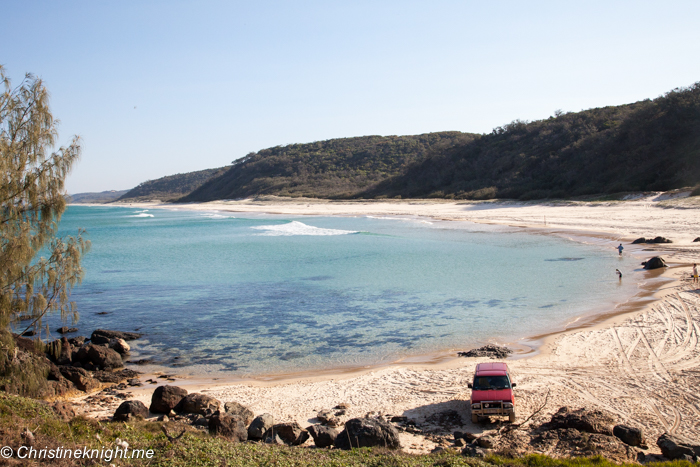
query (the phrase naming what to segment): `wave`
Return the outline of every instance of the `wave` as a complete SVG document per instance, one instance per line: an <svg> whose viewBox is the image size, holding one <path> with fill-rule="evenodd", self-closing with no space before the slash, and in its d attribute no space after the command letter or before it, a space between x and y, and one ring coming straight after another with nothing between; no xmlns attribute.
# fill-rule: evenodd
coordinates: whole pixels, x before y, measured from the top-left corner
<svg viewBox="0 0 700 467"><path fill-rule="evenodd" d="M235 216L225 215L214 213L203 213L199 216L211 219L231 219L235 218Z"/></svg>
<svg viewBox="0 0 700 467"><path fill-rule="evenodd" d="M129 216L126 217L139 218L150 218L154 217L154 215L143 212L133 215Z"/></svg>
<svg viewBox="0 0 700 467"><path fill-rule="evenodd" d="M266 231L264 233L256 234L263 236L292 236L296 235L317 236L343 235L360 233L357 231L353 231L334 229L325 229L312 226L296 221L292 221L288 223L280 225L269 225L250 227L253 229Z"/></svg>

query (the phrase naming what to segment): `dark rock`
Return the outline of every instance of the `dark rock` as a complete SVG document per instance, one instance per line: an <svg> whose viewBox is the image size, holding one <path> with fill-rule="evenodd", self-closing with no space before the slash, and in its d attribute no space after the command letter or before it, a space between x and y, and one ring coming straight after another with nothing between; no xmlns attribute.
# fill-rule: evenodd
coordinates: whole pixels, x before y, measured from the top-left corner
<svg viewBox="0 0 700 467"><path fill-rule="evenodd" d="M694 444L690 441L680 437L666 433L665 433L657 439L656 444L660 449L664 457L672 460L681 459L696 461L700 455L700 444Z"/></svg>
<svg viewBox="0 0 700 467"><path fill-rule="evenodd" d="M381 419L355 418L346 422L344 430L337 436L335 447L346 450L357 447L369 447L376 446L385 447L391 449L397 449L401 448L398 433L394 427Z"/></svg>
<svg viewBox="0 0 700 467"><path fill-rule="evenodd" d="M274 424L274 418L271 414L265 413L258 416L253 420L248 428L248 439L253 440L260 440L264 438L266 432L272 428Z"/></svg>
<svg viewBox="0 0 700 467"><path fill-rule="evenodd" d="M220 435L232 441L241 442L247 441L248 437L248 432L246 428L246 425L241 417L227 413L218 413L209 418L209 431L214 434Z"/></svg>
<svg viewBox="0 0 700 467"><path fill-rule="evenodd" d="M59 365L70 365L72 362L72 357L73 349L70 343L66 337L63 337L46 345L46 352L47 356Z"/></svg>
<svg viewBox="0 0 700 467"><path fill-rule="evenodd" d="M328 410L322 410L317 413L317 418L322 424L326 424L332 426L340 426L340 420L336 417L332 411Z"/></svg>
<svg viewBox="0 0 700 467"><path fill-rule="evenodd" d="M166 385L164 386L158 386L152 395L150 411L154 413L163 413L167 414L177 406L188 393L186 390L179 387Z"/></svg>
<svg viewBox="0 0 700 467"><path fill-rule="evenodd" d="M129 353L131 349L128 343L123 339L120 338L110 339L108 346L115 351L121 355L125 355Z"/></svg>
<svg viewBox="0 0 700 467"><path fill-rule="evenodd" d="M78 331L78 328L70 328L66 326L64 326L59 328L55 331L61 334L76 332Z"/></svg>
<svg viewBox="0 0 700 467"><path fill-rule="evenodd" d="M598 410L591 410L584 408L573 410L568 407L562 407L552 417L550 422L542 425L543 429L549 430L561 428L572 428L582 432L606 434L610 436L614 433L612 430L616 420L608 413Z"/></svg>
<svg viewBox="0 0 700 467"><path fill-rule="evenodd" d="M109 344L111 339L122 339L126 341L138 339L143 335L139 333L128 332L114 331L108 330L98 329L92 332L91 339L92 344Z"/></svg>
<svg viewBox="0 0 700 467"><path fill-rule="evenodd" d="M477 444L481 447L487 449L491 449L495 446L494 445L493 439L489 436L483 436L476 439Z"/></svg>
<svg viewBox="0 0 700 467"><path fill-rule="evenodd" d="M23 337L30 337L36 335L36 332L33 330L27 330L20 335Z"/></svg>
<svg viewBox="0 0 700 467"><path fill-rule="evenodd" d="M141 401L124 401L117 409L114 414L113 419L115 421L127 421L136 418L146 418L149 412L145 405Z"/></svg>
<svg viewBox="0 0 700 467"><path fill-rule="evenodd" d="M645 442L642 430L638 428L635 428L623 425L616 425L613 429L613 435L615 436L625 443L631 446L640 446L646 443Z"/></svg>
<svg viewBox="0 0 700 467"><path fill-rule="evenodd" d="M271 432L267 433L264 439L264 443L269 444L281 445L285 445L284 441L279 437L280 436Z"/></svg>
<svg viewBox="0 0 700 467"><path fill-rule="evenodd" d="M650 270L655 269L662 268L667 266L662 258L657 256L658 257L653 257L650 259L646 261L641 263L644 267L644 269Z"/></svg>
<svg viewBox="0 0 700 467"><path fill-rule="evenodd" d="M550 430L539 431L530 444L530 449L541 452L546 452L553 457L584 457L601 456L618 463L637 462L640 457L640 452L638 448L627 445L616 437L598 433L584 433L574 428L559 428Z"/></svg>
<svg viewBox="0 0 700 467"><path fill-rule="evenodd" d="M406 423L408 420L409 419L405 416L394 416L389 420L393 423Z"/></svg>
<svg viewBox="0 0 700 467"><path fill-rule="evenodd" d="M90 364L97 368L105 370L109 370L123 367L123 362L120 355L112 349L103 346L92 344L87 344L80 348L73 356L73 361L76 361L82 364L85 369L85 365Z"/></svg>
<svg viewBox="0 0 700 467"><path fill-rule="evenodd" d="M465 352L458 352L458 356L474 358L475 357L488 357L494 359L503 359L508 357L513 351L510 349L491 344L487 345L477 349L473 349Z"/></svg>
<svg viewBox="0 0 700 467"><path fill-rule="evenodd" d="M77 349L83 346L86 340L87 339L83 336L75 336L77 337L68 338L69 343L75 348Z"/></svg>
<svg viewBox="0 0 700 467"><path fill-rule="evenodd" d="M666 237L656 236L651 242L658 244L661 243L673 243L670 239L664 238Z"/></svg>
<svg viewBox="0 0 700 467"><path fill-rule="evenodd" d="M70 366L61 366L59 369L62 376L73 383L80 391L90 392L101 387L100 382L91 377L85 369Z"/></svg>
<svg viewBox="0 0 700 467"><path fill-rule="evenodd" d="M64 421L68 421L72 419L76 415L73 407L71 403L64 401L59 401L52 404L51 407L58 417Z"/></svg>
<svg viewBox="0 0 700 467"><path fill-rule="evenodd" d="M347 403L340 403L334 407L334 409L341 410L348 410L351 406L351 404Z"/></svg>
<svg viewBox="0 0 700 467"><path fill-rule="evenodd" d="M316 446L320 448L330 447L334 445L336 440L339 433L336 429L331 427L320 425L311 425L307 430L313 439Z"/></svg>
<svg viewBox="0 0 700 467"><path fill-rule="evenodd" d="M475 445L469 444L462 449L461 454L467 457L484 458L486 454L483 449Z"/></svg>
<svg viewBox="0 0 700 467"><path fill-rule="evenodd" d="M276 424L265 434L264 439L267 439L278 435L285 444L295 446L302 444L309 438L309 433L301 428L297 422L289 422L287 423L282 423Z"/></svg>
<svg viewBox="0 0 700 467"><path fill-rule="evenodd" d="M131 380L130 378L127 382L129 385L130 386L144 386L138 378L132 378Z"/></svg>
<svg viewBox="0 0 700 467"><path fill-rule="evenodd" d="M458 439L463 439L469 442L473 441L478 438L475 434L468 432L455 431L453 434L455 440Z"/></svg>
<svg viewBox="0 0 700 467"><path fill-rule="evenodd" d="M700 237L698 237L694 239L693 242L700 242Z"/></svg>
<svg viewBox="0 0 700 467"><path fill-rule="evenodd" d="M182 398L173 411L180 413L191 413L205 415L213 413L220 410L221 402L214 398L200 393L191 393Z"/></svg>
<svg viewBox="0 0 700 467"><path fill-rule="evenodd" d="M241 418L246 426L252 422L255 417L254 413L251 410L237 402L226 402L224 406L225 412L231 415L237 416Z"/></svg>
<svg viewBox="0 0 700 467"><path fill-rule="evenodd" d="M467 444L465 439L461 438L458 438L454 440L454 445L458 447L463 447Z"/></svg>
<svg viewBox="0 0 700 467"><path fill-rule="evenodd" d="M637 244L646 243L646 238L642 237L637 239L630 243L633 244Z"/></svg>
<svg viewBox="0 0 700 467"><path fill-rule="evenodd" d="M209 429L210 425L210 420L211 416L209 419L206 417L201 415L197 415L191 423L193 426L197 427L201 427Z"/></svg>

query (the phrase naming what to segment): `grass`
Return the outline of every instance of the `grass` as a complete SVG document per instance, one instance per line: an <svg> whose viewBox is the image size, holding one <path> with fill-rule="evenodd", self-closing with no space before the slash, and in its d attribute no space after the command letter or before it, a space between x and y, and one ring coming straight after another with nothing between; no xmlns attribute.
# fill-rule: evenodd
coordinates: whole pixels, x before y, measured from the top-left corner
<svg viewBox="0 0 700 467"><path fill-rule="evenodd" d="M128 441L130 449L153 449L153 459L115 459L110 462L118 465L178 467L207 466L351 467L380 467L456 467L460 466L479 467L503 466L542 467L610 467L617 465L600 457L568 459L553 459L546 456L533 454L518 458L492 456L482 459L465 457L456 452L445 451L437 454L414 455L391 451L381 448L364 448L347 451L267 445L256 443L234 443L188 427L186 433L176 442L170 443L162 432L160 423L147 421L104 423L78 416L69 422L61 421L46 404L30 399L0 393L0 446L9 446L16 450L21 444L21 432L26 426L36 435L35 449L62 447L66 449L105 449L114 448L117 438ZM92 460L64 459L38 462L16 459L7 461L7 465L53 465L64 466L101 464ZM656 467L692 467L692 463L681 461L658 463ZM184 426L169 425L169 432L179 433Z"/></svg>

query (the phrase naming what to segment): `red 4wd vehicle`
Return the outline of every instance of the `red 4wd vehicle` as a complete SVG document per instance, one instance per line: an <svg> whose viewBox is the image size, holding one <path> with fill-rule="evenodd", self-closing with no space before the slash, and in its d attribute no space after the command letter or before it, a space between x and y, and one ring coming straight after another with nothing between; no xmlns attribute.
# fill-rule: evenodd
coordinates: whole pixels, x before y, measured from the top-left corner
<svg viewBox="0 0 700 467"><path fill-rule="evenodd" d="M516 386L511 380L507 365L504 363L479 363L476 368L473 383L467 386L472 389L471 404L472 422L477 424L479 416L488 416L492 415L505 416L509 416L509 422L513 423L515 420L514 398L512 388Z"/></svg>

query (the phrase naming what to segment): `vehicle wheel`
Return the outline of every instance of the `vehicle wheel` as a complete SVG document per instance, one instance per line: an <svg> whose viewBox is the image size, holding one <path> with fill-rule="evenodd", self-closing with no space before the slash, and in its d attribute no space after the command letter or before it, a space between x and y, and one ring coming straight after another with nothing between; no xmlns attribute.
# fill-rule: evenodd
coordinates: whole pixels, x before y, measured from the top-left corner
<svg viewBox="0 0 700 467"><path fill-rule="evenodd" d="M472 423L478 423L478 415L474 414L473 413L471 417Z"/></svg>
<svg viewBox="0 0 700 467"><path fill-rule="evenodd" d="M509 415L509 421L510 423L514 423L516 418L516 416L514 412L511 412Z"/></svg>

